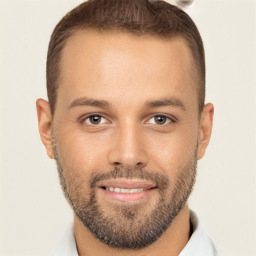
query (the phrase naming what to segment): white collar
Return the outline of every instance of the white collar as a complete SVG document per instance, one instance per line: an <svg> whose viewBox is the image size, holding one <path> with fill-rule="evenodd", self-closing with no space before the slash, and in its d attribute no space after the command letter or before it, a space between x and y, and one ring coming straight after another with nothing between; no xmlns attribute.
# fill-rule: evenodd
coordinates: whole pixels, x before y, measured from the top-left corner
<svg viewBox="0 0 256 256"><path fill-rule="evenodd" d="M75 238L74 233L74 228L73 223L70 223L66 230L62 235L57 241L55 245L49 255L50 256L78 256L78 255Z"/></svg>
<svg viewBox="0 0 256 256"><path fill-rule="evenodd" d="M215 256L219 255L215 246L201 225L196 215L193 211L190 210L190 220L192 224L193 230L193 232L188 242L179 255L180 256L190 256L194 255L199 256Z"/></svg>
<svg viewBox="0 0 256 256"><path fill-rule="evenodd" d="M180 256L190 256L194 255L199 256L220 256L220 253L217 252L216 248L211 240L200 224L196 215L193 211L190 211L190 217L193 228L193 233L188 242L179 255ZM78 256L74 235L74 231L73 224L71 224L63 235L62 235L49 255L50 256Z"/></svg>

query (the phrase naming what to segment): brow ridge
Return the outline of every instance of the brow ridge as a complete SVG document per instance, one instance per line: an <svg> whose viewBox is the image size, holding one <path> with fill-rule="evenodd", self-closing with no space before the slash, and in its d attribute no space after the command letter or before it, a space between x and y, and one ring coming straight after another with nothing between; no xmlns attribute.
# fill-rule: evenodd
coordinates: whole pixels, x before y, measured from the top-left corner
<svg viewBox="0 0 256 256"><path fill-rule="evenodd" d="M186 110L185 106L181 100L177 98L172 97L170 98L166 98L154 100L150 100L146 102L145 106L149 108L154 108L164 106L169 106L178 107L184 110ZM103 108L110 108L111 106L111 104L105 100L99 100L91 98L82 97L76 99L70 104L69 108L72 108L80 106L93 106Z"/></svg>
<svg viewBox="0 0 256 256"><path fill-rule="evenodd" d="M90 98L83 97L75 99L70 105L69 108L72 108L80 106L93 106L97 107L106 108L110 107L110 105L107 101L103 100L98 100Z"/></svg>
<svg viewBox="0 0 256 256"><path fill-rule="evenodd" d="M146 104L147 107L152 108L164 106L169 106L178 107L184 110L186 110L186 108L183 102L179 99L174 97L169 97L171 98L166 98L150 101L149 100Z"/></svg>

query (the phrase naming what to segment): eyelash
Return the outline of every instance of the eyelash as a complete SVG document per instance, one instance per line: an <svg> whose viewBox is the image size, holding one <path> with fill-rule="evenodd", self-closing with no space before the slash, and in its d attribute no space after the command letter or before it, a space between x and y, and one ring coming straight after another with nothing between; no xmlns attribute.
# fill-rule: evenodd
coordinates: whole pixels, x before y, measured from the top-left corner
<svg viewBox="0 0 256 256"><path fill-rule="evenodd" d="M84 123L86 123L86 120L88 120L93 117L98 117L102 119L103 118L107 120L107 118L106 118L101 114L92 114L88 116L87 116L83 118L82 118L81 122ZM88 124L88 126L97 126L100 124Z"/></svg>
<svg viewBox="0 0 256 256"><path fill-rule="evenodd" d="M153 117L153 119L159 117L164 118L166 119L164 123L165 124L154 124L152 125L157 125L166 127L177 122L177 121L174 117L166 116L168 115L158 114L159 115L155 115L150 118L147 122L148 124L149 122Z"/></svg>
<svg viewBox="0 0 256 256"><path fill-rule="evenodd" d="M165 127L169 126L169 125L177 123L178 121L175 117L164 114L156 114L147 119L146 123L150 124L149 122L152 118L161 117L166 118L166 120L169 120L167 124L152 124L151 122L151 125L155 125ZM82 123L86 123L86 120L88 120L93 117L97 117L107 119L103 114L99 113L94 113L96 114L91 114L81 118L80 121ZM103 124L86 124L89 126L98 126ZM108 121L104 123L104 124L109 122Z"/></svg>

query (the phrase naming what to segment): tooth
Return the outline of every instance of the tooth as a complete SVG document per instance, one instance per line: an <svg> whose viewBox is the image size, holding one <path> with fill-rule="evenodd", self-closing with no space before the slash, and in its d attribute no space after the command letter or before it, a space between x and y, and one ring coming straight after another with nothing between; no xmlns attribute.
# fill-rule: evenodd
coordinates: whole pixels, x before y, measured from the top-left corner
<svg viewBox="0 0 256 256"><path fill-rule="evenodd" d="M122 188L106 187L107 192L108 191L120 193L138 193L144 191L144 189L142 188L128 189Z"/></svg>
<svg viewBox="0 0 256 256"><path fill-rule="evenodd" d="M135 193L142 192L144 190L141 188L137 188L139 189L132 189L131 188L130 193Z"/></svg>
<svg viewBox="0 0 256 256"><path fill-rule="evenodd" d="M130 189L121 189L121 191L119 192L124 193L130 193Z"/></svg>
<svg viewBox="0 0 256 256"><path fill-rule="evenodd" d="M114 192L120 192L122 190L119 188L114 188Z"/></svg>

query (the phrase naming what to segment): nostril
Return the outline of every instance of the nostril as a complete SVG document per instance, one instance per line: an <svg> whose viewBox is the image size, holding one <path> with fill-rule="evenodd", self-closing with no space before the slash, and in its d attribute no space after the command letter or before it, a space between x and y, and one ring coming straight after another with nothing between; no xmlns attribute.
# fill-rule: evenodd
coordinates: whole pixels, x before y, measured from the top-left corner
<svg viewBox="0 0 256 256"><path fill-rule="evenodd" d="M137 168L141 168L145 166L145 165L147 165L142 162L138 162L136 165Z"/></svg>

